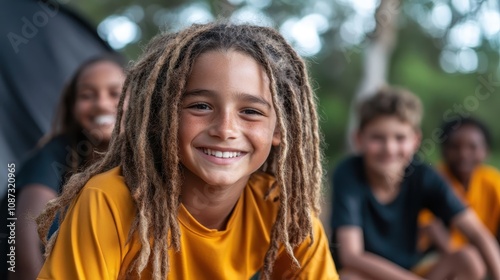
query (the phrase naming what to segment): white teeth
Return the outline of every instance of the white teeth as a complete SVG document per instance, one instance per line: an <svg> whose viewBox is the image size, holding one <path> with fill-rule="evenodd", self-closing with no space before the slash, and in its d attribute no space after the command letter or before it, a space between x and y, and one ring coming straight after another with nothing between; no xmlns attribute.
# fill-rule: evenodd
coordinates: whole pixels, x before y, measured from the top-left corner
<svg viewBox="0 0 500 280"><path fill-rule="evenodd" d="M100 115L102 116L97 116L94 120L96 124L101 125L110 125L115 123L116 119L117 118L113 115Z"/></svg>
<svg viewBox="0 0 500 280"><path fill-rule="evenodd" d="M239 157L241 154L241 152L227 152L217 151L205 148L204 147L203 151L205 154L213 156L219 158L230 158Z"/></svg>

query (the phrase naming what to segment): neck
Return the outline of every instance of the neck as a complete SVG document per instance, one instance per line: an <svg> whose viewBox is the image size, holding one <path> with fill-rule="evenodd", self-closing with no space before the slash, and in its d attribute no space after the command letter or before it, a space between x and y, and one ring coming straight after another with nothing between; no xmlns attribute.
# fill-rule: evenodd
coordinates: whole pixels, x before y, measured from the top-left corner
<svg viewBox="0 0 500 280"><path fill-rule="evenodd" d="M97 142L97 145L93 145L93 148L98 151L101 152L106 152L108 148L110 141L108 140L106 141L101 141Z"/></svg>
<svg viewBox="0 0 500 280"><path fill-rule="evenodd" d="M464 189L468 189L469 183L471 178L471 174L467 173L467 174L455 171L450 168L449 170L453 177L455 177L458 182L462 185Z"/></svg>
<svg viewBox="0 0 500 280"><path fill-rule="evenodd" d="M463 188L467 190L470 182L470 177L466 177L466 178L459 179L459 182L462 184Z"/></svg>
<svg viewBox="0 0 500 280"><path fill-rule="evenodd" d="M368 183L372 193L379 203L385 204L389 203L394 200L397 196L400 190L400 186L403 178L404 173L400 173L396 172L392 174L382 174L366 169L366 174Z"/></svg>
<svg viewBox="0 0 500 280"><path fill-rule="evenodd" d="M181 202L191 215L202 225L209 229L224 230L234 208L246 185L247 180L240 180L244 182L229 186L213 186L206 183L198 177L186 170L182 187L181 194Z"/></svg>
<svg viewBox="0 0 500 280"><path fill-rule="evenodd" d="M92 152L88 157L84 158L83 157L84 163L87 167L103 157L105 152L107 151L108 145L106 144L107 145L97 146L92 146L93 151Z"/></svg>
<svg viewBox="0 0 500 280"><path fill-rule="evenodd" d="M398 172L383 174L378 173L370 169L365 167L365 173L369 184L372 188L384 190L391 191L398 189L402 181L404 174L404 170Z"/></svg>

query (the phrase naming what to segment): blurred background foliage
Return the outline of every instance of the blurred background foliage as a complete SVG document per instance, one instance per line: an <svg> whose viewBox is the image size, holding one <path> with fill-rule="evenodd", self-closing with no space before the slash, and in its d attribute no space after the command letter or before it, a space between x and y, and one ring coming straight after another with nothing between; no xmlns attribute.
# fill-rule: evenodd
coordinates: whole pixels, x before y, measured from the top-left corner
<svg viewBox="0 0 500 280"><path fill-rule="evenodd" d="M351 102L359 86L363 71L364 52L379 21L375 21L375 13L382 0L340 0L336 1L318 0L303 1L297 0L239 0L191 1L171 0L167 1L151 0L136 1L130 0L97 0L77 1L65 0L66 4L84 16L97 28L101 37L109 42L112 47L124 53L132 60L136 59L144 45L158 32L177 30L190 24L210 21L220 17L227 17L236 22L248 22L277 28L307 60L315 88L318 95L322 129L325 139L326 168L330 171L347 150L345 136ZM497 123L500 119L500 10L498 0L402 0L397 6L397 39L394 51L390 57L387 82L406 87L421 97L426 108L422 128L426 145L424 154L429 162L434 163L440 159L439 145L433 141L431 136L445 119L471 113L486 122L492 131L496 145L500 142L500 130ZM500 168L500 147L494 145L489 163Z"/></svg>

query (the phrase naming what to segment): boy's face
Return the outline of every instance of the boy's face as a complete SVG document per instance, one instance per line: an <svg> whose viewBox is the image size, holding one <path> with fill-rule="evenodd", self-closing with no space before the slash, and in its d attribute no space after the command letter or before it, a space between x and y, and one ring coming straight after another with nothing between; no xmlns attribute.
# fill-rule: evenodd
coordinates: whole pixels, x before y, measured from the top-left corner
<svg viewBox="0 0 500 280"><path fill-rule="evenodd" d="M357 133L356 140L357 147L363 156L366 166L370 171L382 176L389 178L399 175L410 162L414 154L417 150L420 144L420 135L411 124L400 121L396 116L379 116L365 125L363 129Z"/></svg>
<svg viewBox="0 0 500 280"><path fill-rule="evenodd" d="M443 149L443 156L445 162L450 168L456 174L468 177L473 171L475 167L482 163L486 159L488 151L486 141L481 130L475 126L466 124L451 133L447 142Z"/></svg>
<svg viewBox="0 0 500 280"><path fill-rule="evenodd" d="M209 51L199 56L196 60L186 86L186 90L181 103L181 109L179 133L180 157L181 163L186 167L185 182L189 183L190 179L200 179L209 185L230 186L239 183L246 183L250 174L259 169L266 160L273 145L278 145L280 141L280 133L275 131L277 119L273 106L268 78L260 65L250 57L237 51Z"/></svg>

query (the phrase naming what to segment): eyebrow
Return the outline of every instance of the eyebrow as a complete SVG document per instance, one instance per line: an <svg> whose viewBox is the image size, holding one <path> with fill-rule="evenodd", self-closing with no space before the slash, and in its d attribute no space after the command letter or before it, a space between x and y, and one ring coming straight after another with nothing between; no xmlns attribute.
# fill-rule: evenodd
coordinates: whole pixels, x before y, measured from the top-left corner
<svg viewBox="0 0 500 280"><path fill-rule="evenodd" d="M269 108L272 108L271 104L262 98L256 96L248 93L242 92L237 92L236 95L237 98L250 103L255 103L263 105ZM184 99L185 98L195 96L205 96L207 97L215 95L215 91L208 90L202 89L196 89L188 91L187 91L182 98Z"/></svg>

